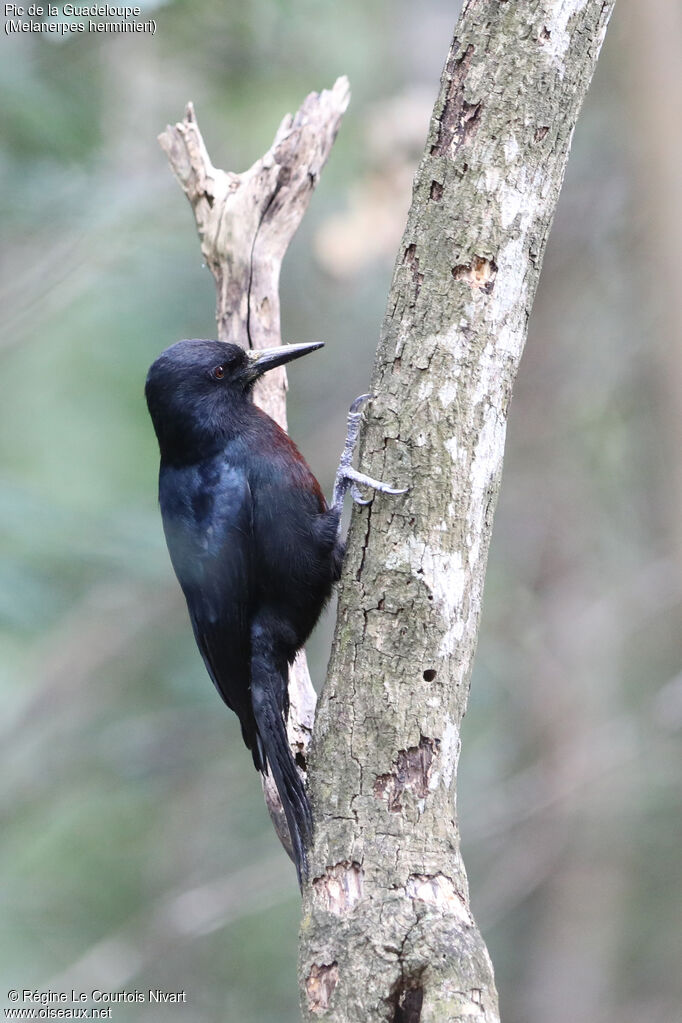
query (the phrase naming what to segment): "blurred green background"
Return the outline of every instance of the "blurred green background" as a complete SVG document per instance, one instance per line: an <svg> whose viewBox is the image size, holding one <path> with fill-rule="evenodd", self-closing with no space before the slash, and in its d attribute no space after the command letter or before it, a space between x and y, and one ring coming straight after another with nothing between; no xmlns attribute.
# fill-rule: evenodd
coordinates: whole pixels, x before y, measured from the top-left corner
<svg viewBox="0 0 682 1023"><path fill-rule="evenodd" d="M155 138L192 98L214 163L240 171L265 151L284 112L346 72L354 95L331 159L283 268L282 321L286 341L328 340L326 351L290 370L290 429L329 492L350 399L366 388L397 244L457 6L443 1L251 0L249 4L177 1L143 8L159 23L156 36L1 37L0 216L2 220L0 355L0 680L2 751L0 877L0 963L2 995L11 987L187 990L183 1008L115 1007L115 1020L284 1023L298 1019L295 969L299 903L294 874L271 830L250 758L205 674L168 561L156 505L157 451L142 396L146 368L163 347L180 337L213 336L214 287L201 262L191 214ZM681 941L682 529L682 86L682 13L668 0L620 0L578 129L540 286L511 415L505 476L490 561L483 624L464 736L459 802L474 907L495 961L504 1023L673 1023L682 1005ZM313 678L323 680L332 620L329 613L310 647Z"/></svg>

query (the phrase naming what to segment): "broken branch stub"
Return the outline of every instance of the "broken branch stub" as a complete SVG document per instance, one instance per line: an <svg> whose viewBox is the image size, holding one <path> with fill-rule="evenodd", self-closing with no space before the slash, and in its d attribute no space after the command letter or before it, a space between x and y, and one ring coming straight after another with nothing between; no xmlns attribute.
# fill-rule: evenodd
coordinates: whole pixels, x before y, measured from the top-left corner
<svg viewBox="0 0 682 1023"><path fill-rule="evenodd" d="M187 104L184 119L159 134L159 142L193 210L204 260L215 278L217 289L216 319L219 339L240 344L244 348L263 349L281 344L279 284L281 264L289 244L303 216L333 144L351 95L347 78L341 76L330 90L309 94L295 114L284 116L269 150L241 175L214 167L201 134L192 102ZM300 652L289 674L290 709L287 728L290 744L300 767L305 770L317 699L310 678L304 653ZM255 402L286 430L286 372L283 366L268 373L257 383ZM263 778L264 795L273 824L287 852L291 855L290 836L277 791L271 776Z"/></svg>
<svg viewBox="0 0 682 1023"><path fill-rule="evenodd" d="M158 136L171 166L194 211L203 256L217 284L217 321L219 338L241 344L244 348L266 348L281 343L279 285L281 264L287 248L303 216L322 169L328 157L350 97L348 80L339 77L332 89L308 95L295 115L287 115L280 125L270 149L246 171L240 174L220 170L212 164L197 122L192 103L188 103L184 119ZM256 394L258 403L284 427L286 423L285 402L286 376L283 367L268 374Z"/></svg>

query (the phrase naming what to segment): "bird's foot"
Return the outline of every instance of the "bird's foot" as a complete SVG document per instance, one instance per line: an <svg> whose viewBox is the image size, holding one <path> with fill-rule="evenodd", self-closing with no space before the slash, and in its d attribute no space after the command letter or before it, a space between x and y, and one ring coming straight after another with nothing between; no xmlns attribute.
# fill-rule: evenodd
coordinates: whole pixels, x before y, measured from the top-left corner
<svg viewBox="0 0 682 1023"><path fill-rule="evenodd" d="M332 507L340 513L345 495L349 489L354 502L362 506L370 504L374 496L364 498L359 488L360 485L390 495L400 495L407 492L406 488L400 489L394 488L383 482L368 476L353 467L352 460L359 433L362 417L362 407L373 395L365 394L355 399L350 406L346 440L335 480Z"/></svg>

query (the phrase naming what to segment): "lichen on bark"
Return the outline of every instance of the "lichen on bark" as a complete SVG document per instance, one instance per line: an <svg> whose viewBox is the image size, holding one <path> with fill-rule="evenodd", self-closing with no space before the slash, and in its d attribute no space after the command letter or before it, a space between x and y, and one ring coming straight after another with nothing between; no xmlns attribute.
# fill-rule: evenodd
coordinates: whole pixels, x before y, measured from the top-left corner
<svg viewBox="0 0 682 1023"><path fill-rule="evenodd" d="M310 778L316 826L311 882L304 896L299 967L303 1018L366 1023L385 1021L497 1020L499 1016L491 962L470 910L466 875L460 852L455 797L460 735L476 642L492 520L501 477L507 413L546 242L562 181L573 131L601 46L614 0L469 0L464 6L446 62L389 295L371 389L374 395L360 453L363 472L412 488L406 498L377 497L371 506L354 511L341 587L337 627L327 682L318 706ZM332 964L333 980L316 999L316 978Z"/></svg>

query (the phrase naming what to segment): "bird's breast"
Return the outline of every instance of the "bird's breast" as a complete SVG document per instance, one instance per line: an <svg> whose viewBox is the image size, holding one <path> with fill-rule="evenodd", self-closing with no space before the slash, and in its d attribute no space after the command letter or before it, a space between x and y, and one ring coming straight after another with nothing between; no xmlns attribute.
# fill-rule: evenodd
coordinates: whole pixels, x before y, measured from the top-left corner
<svg viewBox="0 0 682 1023"><path fill-rule="evenodd" d="M162 466L159 482L159 498L165 534L173 563L177 573L185 579L200 582L211 559L219 557L224 546L230 542L230 534L235 531L242 535L250 520L250 494L246 474L222 458L179 468Z"/></svg>

